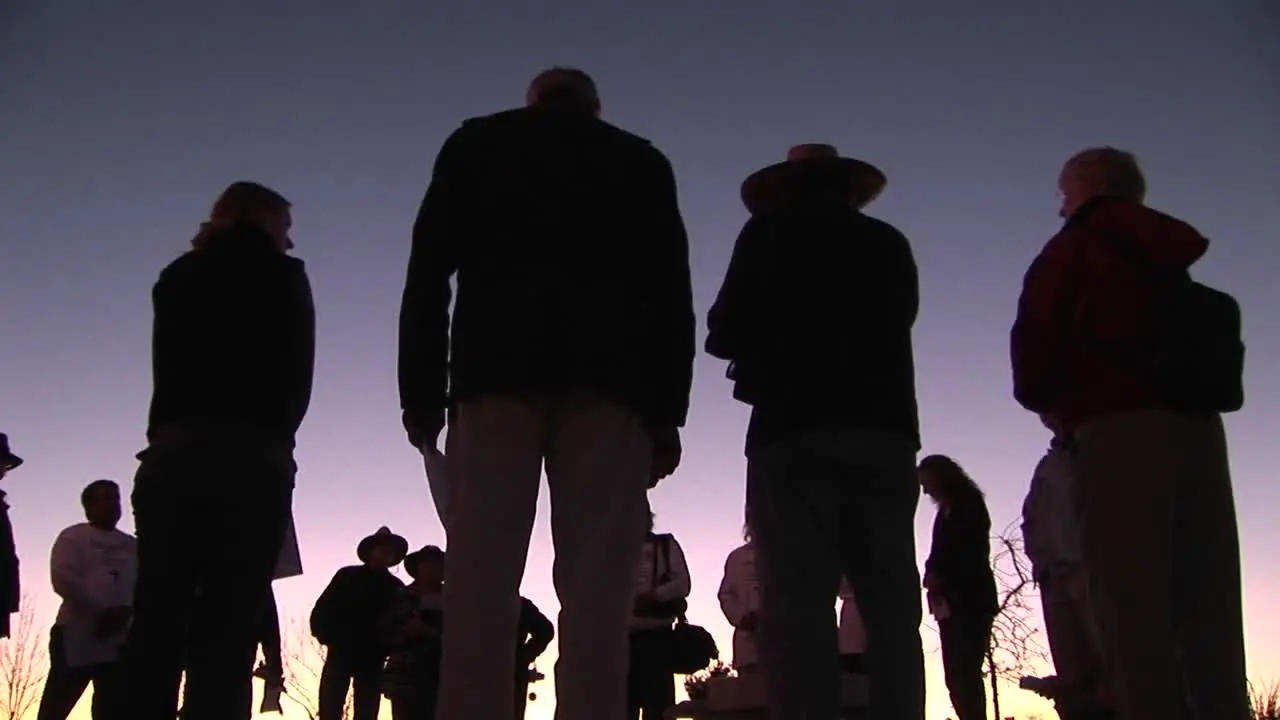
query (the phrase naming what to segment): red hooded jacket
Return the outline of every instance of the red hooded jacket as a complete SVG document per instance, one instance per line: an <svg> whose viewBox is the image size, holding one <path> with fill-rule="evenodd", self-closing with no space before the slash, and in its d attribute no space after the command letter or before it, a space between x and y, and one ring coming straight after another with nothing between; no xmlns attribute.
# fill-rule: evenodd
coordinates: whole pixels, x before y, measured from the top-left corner
<svg viewBox="0 0 1280 720"><path fill-rule="evenodd" d="M1156 394L1141 365L1142 352L1135 363L1123 363L1097 348L1098 341L1134 343L1138 347L1154 347L1156 326L1154 314L1155 284L1148 270L1132 261L1111 243L1118 235L1126 238L1155 265L1188 270L1208 249L1208 240L1187 223L1136 203L1099 197L1081 207L1048 243L1027 270L1011 335L1011 356L1015 399L1031 412L1054 414L1069 428L1104 415L1158 407Z"/></svg>

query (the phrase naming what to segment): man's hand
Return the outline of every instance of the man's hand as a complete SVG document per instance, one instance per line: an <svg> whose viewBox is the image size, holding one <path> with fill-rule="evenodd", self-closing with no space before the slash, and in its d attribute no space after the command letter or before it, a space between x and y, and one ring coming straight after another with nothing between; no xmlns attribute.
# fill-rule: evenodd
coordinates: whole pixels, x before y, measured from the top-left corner
<svg viewBox="0 0 1280 720"><path fill-rule="evenodd" d="M402 414L402 422L410 443L416 449L420 450L425 446L436 448L439 436L446 424L446 411L442 408L437 410L425 410L405 409Z"/></svg>
<svg viewBox="0 0 1280 720"><path fill-rule="evenodd" d="M737 627L749 633L756 633L758 626L758 614L753 611L745 614L740 620Z"/></svg>
<svg viewBox="0 0 1280 720"><path fill-rule="evenodd" d="M127 606L117 606L104 609L98 616L95 623L94 635L98 639L108 639L123 633L132 617L132 609Z"/></svg>
<svg viewBox="0 0 1280 720"><path fill-rule="evenodd" d="M682 455L682 446L678 427L659 427L649 429L652 446L652 473L648 487L653 488L662 480L674 473L680 463Z"/></svg>

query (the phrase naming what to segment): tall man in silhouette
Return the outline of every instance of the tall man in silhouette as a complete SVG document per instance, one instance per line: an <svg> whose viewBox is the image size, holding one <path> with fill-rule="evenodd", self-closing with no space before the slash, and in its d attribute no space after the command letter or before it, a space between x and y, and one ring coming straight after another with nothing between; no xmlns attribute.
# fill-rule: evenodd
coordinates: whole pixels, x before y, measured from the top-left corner
<svg viewBox="0 0 1280 720"><path fill-rule="evenodd" d="M829 144L792 147L786 161L756 172L743 183L742 196L751 216L737 240L726 277L708 316L707 352L728 361L735 397L753 407L746 439L747 485L760 597L758 641L769 706L774 720L839 717L840 661L832 605L845 575L865 620L871 718L924 718L923 657L918 629L922 613L914 541L914 517L919 495L914 462L919 443L911 332L918 308L917 273L908 239L890 225L861 211L885 185L884 173L864 162L842 157Z"/></svg>
<svg viewBox="0 0 1280 720"><path fill-rule="evenodd" d="M20 611L21 594L19 564L11 519L5 491L0 490L0 638L9 638L11 615ZM0 481L10 472L23 464L24 459L12 452L7 434L0 433Z"/></svg>
<svg viewBox="0 0 1280 720"><path fill-rule="evenodd" d="M1144 206L1146 180L1133 154L1114 148L1088 148L1069 159L1059 176L1064 226L1043 248L1027 271L1010 340L1015 399L1027 409L1050 417L1070 439L1075 501L1080 510L1080 546L1092 608L1119 717L1125 720L1153 720L1179 716L1186 705L1195 720L1242 720L1249 717L1243 632L1240 551L1227 446L1221 415L1243 405L1243 358L1239 306L1228 295L1192 282L1190 268L1208 251L1209 241L1189 224Z"/></svg>
<svg viewBox="0 0 1280 720"><path fill-rule="evenodd" d="M517 634L519 595L544 461L552 495L552 532L556 550L553 578L561 604L556 716L564 720L622 717L626 709L627 629L634 575L646 524L646 489L674 470L680 458L679 430L687 415L695 340L687 241L670 163L650 142L602 121L595 83L582 71L555 68L536 77L527 93L528 106L466 121L444 142L416 222L400 321L400 386L405 426L414 447L433 446L444 424L447 402L457 404L447 439L450 479L444 642L439 717L443 720L507 720L514 714L510 640ZM457 300L450 329L450 277L457 276Z"/></svg>
<svg viewBox="0 0 1280 720"><path fill-rule="evenodd" d="M133 720L172 720L176 713L179 682L186 659L185 720L236 720L250 717L250 678L256 653L257 629L289 519L296 467L293 457L295 436L310 403L314 360L314 306L303 262L286 254L290 248L291 206L279 193L253 182L236 182L223 191L188 252L165 267L154 289L153 368L154 386L148 426L148 447L142 451L133 493L139 567L134 601L135 619L125 650L127 707L124 716Z"/></svg>

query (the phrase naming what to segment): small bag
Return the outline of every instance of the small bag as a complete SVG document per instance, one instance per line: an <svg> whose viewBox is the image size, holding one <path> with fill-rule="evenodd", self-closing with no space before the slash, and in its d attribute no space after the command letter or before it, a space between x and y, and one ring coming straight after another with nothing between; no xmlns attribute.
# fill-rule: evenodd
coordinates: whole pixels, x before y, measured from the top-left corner
<svg viewBox="0 0 1280 720"><path fill-rule="evenodd" d="M668 646L668 666L672 673L686 675L696 673L706 668L719 657L718 648L712 635L702 627L690 624L682 614L673 628L669 631Z"/></svg>

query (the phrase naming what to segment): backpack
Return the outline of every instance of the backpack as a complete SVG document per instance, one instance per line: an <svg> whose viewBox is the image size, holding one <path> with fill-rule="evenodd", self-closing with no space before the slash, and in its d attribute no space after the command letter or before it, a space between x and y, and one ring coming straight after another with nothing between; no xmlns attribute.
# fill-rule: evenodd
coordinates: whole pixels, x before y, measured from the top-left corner
<svg viewBox="0 0 1280 720"><path fill-rule="evenodd" d="M1172 410L1191 413L1228 413L1240 410L1244 403L1243 381L1245 346L1243 341L1242 314L1239 304L1231 295L1195 281L1187 270L1168 270L1154 264L1127 236L1117 235L1110 239L1112 246L1134 266L1154 280L1157 299L1154 311L1154 364L1140 368L1152 381L1159 397Z"/></svg>

